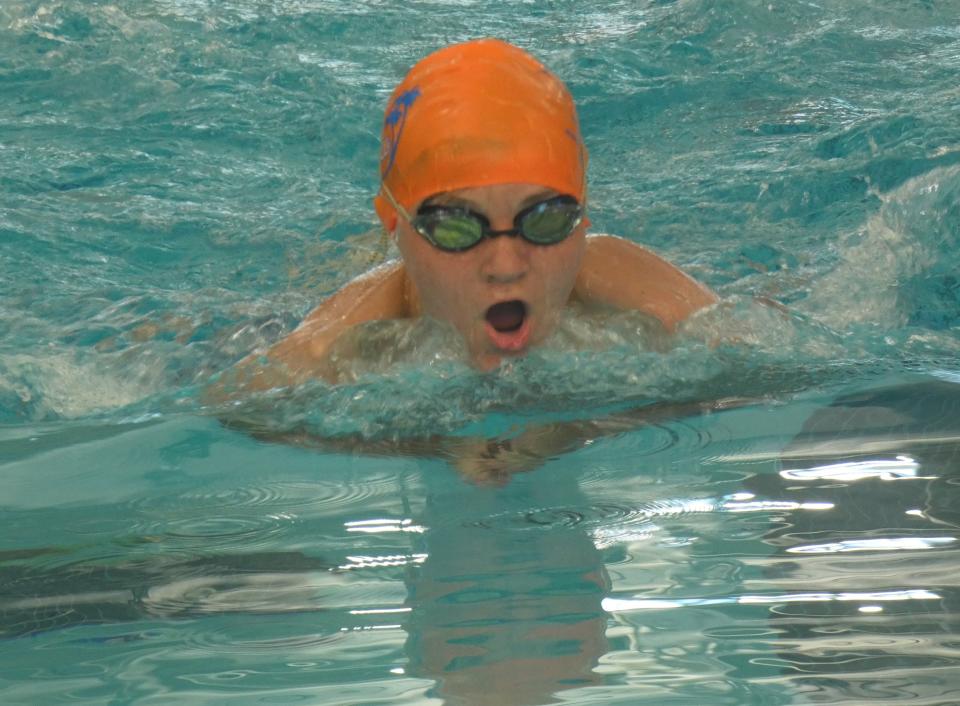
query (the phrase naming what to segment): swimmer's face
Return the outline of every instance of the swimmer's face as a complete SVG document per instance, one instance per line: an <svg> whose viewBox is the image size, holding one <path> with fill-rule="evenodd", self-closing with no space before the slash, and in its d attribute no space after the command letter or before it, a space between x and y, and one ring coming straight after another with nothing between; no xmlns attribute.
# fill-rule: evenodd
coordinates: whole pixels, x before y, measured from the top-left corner
<svg viewBox="0 0 960 706"><path fill-rule="evenodd" d="M413 288L415 312L450 322L463 336L474 364L484 370L496 367L504 356L520 355L543 340L553 331L572 291L584 254L586 225L582 223L561 243L544 246L531 243L520 237L501 236L485 239L471 249L461 252L446 252L433 246L401 217L397 225L397 240ZM467 208L487 217L493 230L513 229L515 215L528 206L560 194L552 190L535 184L501 184L454 190L428 199L429 204Z"/></svg>

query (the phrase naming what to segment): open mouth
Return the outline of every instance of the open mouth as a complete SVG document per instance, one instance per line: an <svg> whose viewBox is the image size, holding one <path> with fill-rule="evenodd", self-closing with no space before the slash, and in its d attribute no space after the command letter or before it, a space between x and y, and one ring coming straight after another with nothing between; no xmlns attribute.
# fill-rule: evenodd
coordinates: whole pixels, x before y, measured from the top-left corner
<svg viewBox="0 0 960 706"><path fill-rule="evenodd" d="M510 300L496 303L488 308L485 315L487 334L493 346L502 352L516 354L525 350L529 343L532 332L531 319L527 304L520 300Z"/></svg>
<svg viewBox="0 0 960 706"><path fill-rule="evenodd" d="M526 305L521 300L511 300L497 303L488 308L485 318L495 331L499 333L511 333L519 330L526 319Z"/></svg>

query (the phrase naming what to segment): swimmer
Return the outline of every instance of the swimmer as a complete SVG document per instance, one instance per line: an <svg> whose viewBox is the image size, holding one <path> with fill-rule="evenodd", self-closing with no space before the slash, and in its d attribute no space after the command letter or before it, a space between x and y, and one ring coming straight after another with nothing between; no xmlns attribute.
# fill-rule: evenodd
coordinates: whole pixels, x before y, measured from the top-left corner
<svg viewBox="0 0 960 706"><path fill-rule="evenodd" d="M330 355L333 344L349 329L365 322L426 316L449 323L462 336L471 364L484 372L543 343L557 326L564 308L575 302L588 308L631 309L646 313L670 333L691 314L718 301L714 293L648 249L609 235L588 235L587 156L573 99L563 82L527 52L497 39L480 39L442 48L416 64L392 93L383 122L379 192L373 201L380 221L398 248L401 258L362 275L317 306L293 333L262 354L247 357L216 386L225 391L260 390L293 385L318 378L336 382L338 375Z"/></svg>

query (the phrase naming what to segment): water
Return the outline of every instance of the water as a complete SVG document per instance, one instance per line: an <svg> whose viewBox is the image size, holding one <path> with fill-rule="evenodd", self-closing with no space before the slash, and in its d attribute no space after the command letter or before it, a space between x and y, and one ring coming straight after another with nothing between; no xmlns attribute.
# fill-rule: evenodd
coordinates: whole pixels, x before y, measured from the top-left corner
<svg viewBox="0 0 960 706"><path fill-rule="evenodd" d="M960 4L921 1L540 3L132 0L0 3L0 373L0 699L5 704L544 704L960 704L959 421L957 237L960 233ZM570 317L548 347L489 376L469 371L450 332L430 322L378 324L353 341L361 354L338 389L321 383L215 410L200 403L201 387L241 357L287 333L313 304L381 257L372 209L380 116L391 87L417 58L446 43L488 34L531 49L568 82L579 104L589 154L593 228L645 242L716 289L725 302L691 321L672 343L652 338L641 316ZM524 454L515 438L563 453Z"/></svg>

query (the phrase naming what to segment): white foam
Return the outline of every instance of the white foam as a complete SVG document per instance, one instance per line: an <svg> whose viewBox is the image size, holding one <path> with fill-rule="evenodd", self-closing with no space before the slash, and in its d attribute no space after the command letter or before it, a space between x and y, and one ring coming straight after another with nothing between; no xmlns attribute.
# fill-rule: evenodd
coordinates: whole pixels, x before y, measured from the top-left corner
<svg viewBox="0 0 960 706"><path fill-rule="evenodd" d="M158 376L145 367L138 375L127 374L122 377L94 362L80 362L67 353L54 353L47 356L36 356L21 354L8 355L0 358L0 389L10 390L27 406L34 407L33 417L53 415L71 418L125 406L147 397L161 387Z"/></svg>
<svg viewBox="0 0 960 706"><path fill-rule="evenodd" d="M843 329L853 324L867 323L889 328L902 326L907 322L910 312L900 287L902 283L929 268L942 256L943 239L952 235L942 233L942 217L960 187L960 167L938 168L913 179L888 194L877 194L884 202L880 210L868 220L861 230L846 237L840 244L842 259L836 268L816 281L803 307L823 323L836 329Z"/></svg>

